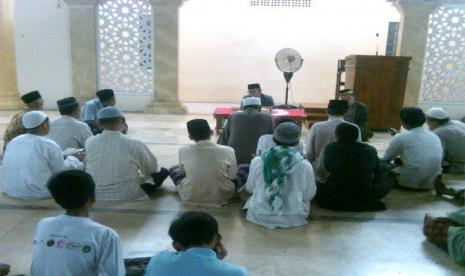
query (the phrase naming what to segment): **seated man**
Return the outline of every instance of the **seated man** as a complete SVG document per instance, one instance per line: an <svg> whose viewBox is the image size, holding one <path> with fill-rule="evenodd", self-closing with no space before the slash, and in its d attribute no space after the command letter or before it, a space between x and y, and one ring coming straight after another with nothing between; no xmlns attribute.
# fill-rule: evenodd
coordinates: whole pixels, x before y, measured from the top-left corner
<svg viewBox="0 0 465 276"><path fill-rule="evenodd" d="M144 190L149 196L158 188L159 188L168 175L168 172L166 168L159 169L156 158L144 143L138 140L128 137L122 133L123 127L123 115L119 109L115 107L105 107L98 112L98 123L104 130L101 134L88 139L85 145L86 159L86 171L91 174L96 183L96 194L97 200L127 200L136 199L144 196Z"/></svg>
<svg viewBox="0 0 465 276"><path fill-rule="evenodd" d="M57 143L61 148L64 151L68 149L73 149L75 150L84 148L86 140L93 136L89 126L85 123L79 121L80 112L79 103L77 102L75 97L69 97L57 101L58 108L61 115L61 118L55 120L50 123L50 132L48 137Z"/></svg>
<svg viewBox="0 0 465 276"><path fill-rule="evenodd" d="M172 246L178 252L164 251L160 252L153 256L146 270L146 276L197 275L202 275L209 276L220 275L237 276L248 275L244 267L236 266L223 261L227 254L227 251L223 244L221 236L218 231L218 223L211 215L201 212L186 212L171 223L169 230L169 234L173 241Z"/></svg>
<svg viewBox="0 0 465 276"><path fill-rule="evenodd" d="M93 221L89 217L90 210L95 201L95 183L90 175L82 171L68 170L57 174L50 178L47 185L56 203L66 210L64 215L42 219L37 225L34 236L31 275L116 275L126 275L122 255L122 251L118 235L114 230Z"/></svg>
<svg viewBox="0 0 465 276"><path fill-rule="evenodd" d="M187 122L187 127L190 139L196 142L192 145L187 145L179 149L179 165L170 169L170 175L179 192L181 199L188 204L199 206L220 206L229 203L235 194L236 189L240 188L245 182L247 178L248 167L244 168L237 177L237 165L234 150L230 147L214 144L210 140L213 133L207 121L203 119L195 119Z"/></svg>
<svg viewBox="0 0 465 276"><path fill-rule="evenodd" d="M399 176L396 180L400 186L416 190L424 190L431 189L435 180L441 173L441 164L443 152L440 140L438 136L428 131L422 127L425 122L425 115L421 109L414 107L405 107L400 112L401 125L408 131L397 134L393 137L382 158L383 162L389 162L394 160L399 157L401 163Z"/></svg>
<svg viewBox="0 0 465 276"><path fill-rule="evenodd" d="M272 133L273 131L273 124L271 115L259 112L261 111L261 102L259 98L253 97L243 98L244 111L231 114L218 140L218 144L230 146L234 149L236 156L237 164L249 164L255 154L257 146L258 140L262 135Z"/></svg>
<svg viewBox="0 0 465 276"><path fill-rule="evenodd" d="M87 102L83 107L83 109L80 115L81 120L88 124L91 130L94 135L101 133L104 130L97 124L97 115L100 110L105 107L110 106L115 106L116 100L113 89L103 89L96 92L97 99L93 99ZM123 133L126 135L128 128L126 123L124 119L124 124Z"/></svg>
<svg viewBox="0 0 465 276"><path fill-rule="evenodd" d="M26 130L22 124L21 119L24 114L30 111L38 110L42 110L44 102L39 92L37 91L32 91L21 96L21 100L25 103L27 107L22 111L14 115L7 126L4 135L4 150L9 142L14 138L22 134L26 133Z"/></svg>
<svg viewBox="0 0 465 276"><path fill-rule="evenodd" d="M432 132L438 135L441 141L444 153L444 162L447 167L448 172L452 173L465 174L465 124L456 120L450 120L443 108L431 108L426 115L426 122Z"/></svg>
<svg viewBox="0 0 465 276"><path fill-rule="evenodd" d="M329 117L327 121L316 123L311 127L307 137L305 145L306 157L311 163L314 170L317 183L326 183L327 172L324 166L324 149L326 145L335 141L336 141L335 132L337 126L342 123L346 122L343 118L347 112L348 108L348 104L347 101L339 100L330 100L327 110ZM361 135L357 141L361 141Z"/></svg>
<svg viewBox="0 0 465 276"><path fill-rule="evenodd" d="M341 100L347 101L349 105L348 111L344 118L347 121L356 124L360 128L362 141L366 142L373 137L373 132L367 128L368 116L368 110L366 105L360 102L355 101L354 92L350 89L344 89L339 92L339 96Z"/></svg>
<svg viewBox="0 0 465 276"><path fill-rule="evenodd" d="M316 199L319 205L325 208L338 211L370 211L385 210L385 206L379 199L387 195L395 184L389 176L384 178L380 168L380 162L375 148L365 143L357 142L359 132L356 126L346 123L340 123L336 129L336 142L326 145L324 152L324 159L325 167L329 174L328 178L325 184L320 186L317 193Z"/></svg>
<svg viewBox="0 0 465 276"><path fill-rule="evenodd" d="M447 217L441 217L435 218L427 214L425 216L423 229L423 233L429 241L448 252L449 256L457 263L465 264L465 207L455 212L449 213Z"/></svg>
<svg viewBox="0 0 465 276"><path fill-rule="evenodd" d="M256 153L257 156L260 156L261 154L275 146L276 146L276 144L273 139L273 134L265 134L260 137L258 141ZM282 117L275 120L274 121L274 128L275 128L280 124L286 122L294 122L294 121L288 118ZM302 154L302 157L305 153L304 152L304 146L303 144L300 140L299 143L295 148L298 152Z"/></svg>
<svg viewBox="0 0 465 276"><path fill-rule="evenodd" d="M310 164L294 147L298 144L300 135L300 129L295 123L288 122L278 125L274 132L274 140L277 146L274 147L253 159L250 168L250 172L245 187L248 192L252 194L244 207L247 211L246 219L250 222L264 226L270 229L278 227L286 228L302 226L308 223L307 219L310 209L310 201L314 196L316 192L315 180L312 168Z"/></svg>
<svg viewBox="0 0 465 276"><path fill-rule="evenodd" d="M272 107L275 105L272 96L267 95L263 94L259 83L248 84L248 94L244 96L243 97L241 101L241 109L243 109L243 100L248 97L255 97L260 98L262 107Z"/></svg>
<svg viewBox="0 0 465 276"><path fill-rule="evenodd" d="M50 176L68 168L76 168L83 169L83 165L76 157L82 158L79 155L67 157L64 161L60 147L53 141L45 137L49 131L49 120L46 114L40 111L30 111L22 116L22 125L26 128L26 133L18 136L9 142L4 155L2 172L0 176L1 190L10 197L19 198L49 198L51 195L45 186Z"/></svg>

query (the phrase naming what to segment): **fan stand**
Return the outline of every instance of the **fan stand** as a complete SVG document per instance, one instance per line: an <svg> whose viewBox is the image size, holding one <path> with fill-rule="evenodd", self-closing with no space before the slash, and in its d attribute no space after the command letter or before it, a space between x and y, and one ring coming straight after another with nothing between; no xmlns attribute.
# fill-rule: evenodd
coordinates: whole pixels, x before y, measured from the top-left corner
<svg viewBox="0 0 465 276"><path fill-rule="evenodd" d="M292 77L293 77L293 73L291 72L284 72L283 74L286 82L286 86L285 103L286 107L288 104L288 97L289 87L289 83Z"/></svg>

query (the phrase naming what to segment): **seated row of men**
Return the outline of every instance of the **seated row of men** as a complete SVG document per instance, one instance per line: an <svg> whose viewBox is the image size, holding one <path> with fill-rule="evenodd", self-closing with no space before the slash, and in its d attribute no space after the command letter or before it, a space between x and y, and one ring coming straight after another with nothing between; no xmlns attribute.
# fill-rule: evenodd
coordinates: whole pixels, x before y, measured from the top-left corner
<svg viewBox="0 0 465 276"><path fill-rule="evenodd" d="M41 198L50 196L44 184L52 174L67 168L83 169L84 165L76 159L84 160L86 171L92 175L97 184L96 193L98 200L129 200L153 194L169 174L176 186L182 200L189 204L200 206L219 206L229 203L237 191L245 185L245 189L252 193L246 206L252 217L253 209L248 206L263 207L253 202L264 196L270 204L278 204L293 197L292 191L282 187L304 185L297 193L300 197L304 190L309 193L300 208L305 219L309 200L315 195L314 186L318 187L317 201L321 206L336 210L366 211L386 209L379 199L386 195L396 183L402 186L417 189L431 189L434 183L440 183L441 167L444 152L452 172L464 172L465 155L461 146L465 138L465 124L455 121L449 122L444 110L435 108L428 112L428 123L437 135L422 128L425 118L424 112L417 108L405 108L400 112L402 124L407 131L395 136L380 161L374 148L361 142L360 130L356 125L343 121L348 109L347 101L332 99L328 105L329 120L312 125L304 147L300 141L300 130L297 125L286 120L280 120L274 124L270 115L260 112L260 98L248 97L243 99L243 111L231 115L218 142L226 147L211 142L212 132L207 121L198 119L187 122L188 135L196 143L182 147L179 151L179 164L169 170L159 167L156 158L142 142L123 134L124 116L117 108L109 106L98 111L98 122L103 131L99 136L88 135L89 127L78 121L79 105L73 97L58 101L60 112L63 117L51 123L50 132L48 118L43 112L33 111L24 114L21 121L28 132L11 140L5 149L4 166L0 179L3 192L12 197L25 198ZM83 142L85 151L76 151L64 159L62 149L74 148L73 141L80 139L81 135L66 128L87 128L87 139ZM400 173L393 177L391 160L401 159ZM294 226L291 222L282 225L255 221L270 228ZM449 193L449 189L442 187L438 193ZM53 124L64 119L70 121L65 124ZM62 145L61 149L47 136ZM266 211L273 214L274 208ZM283 197L283 191L290 192ZM62 141L71 141L68 145ZM74 118L66 114L74 114Z"/></svg>

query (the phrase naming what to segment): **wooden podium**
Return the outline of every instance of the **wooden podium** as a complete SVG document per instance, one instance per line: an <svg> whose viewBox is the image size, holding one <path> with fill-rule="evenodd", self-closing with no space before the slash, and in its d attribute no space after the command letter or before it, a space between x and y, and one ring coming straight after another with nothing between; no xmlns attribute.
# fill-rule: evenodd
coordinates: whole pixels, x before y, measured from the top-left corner
<svg viewBox="0 0 465 276"><path fill-rule="evenodd" d="M354 91L356 100L367 105L369 114L369 119L367 127L374 130L385 130L390 127L394 127L400 129L400 123L399 112L403 106L404 96L408 73L411 57L391 56L352 55L345 58L345 88L349 88Z"/></svg>

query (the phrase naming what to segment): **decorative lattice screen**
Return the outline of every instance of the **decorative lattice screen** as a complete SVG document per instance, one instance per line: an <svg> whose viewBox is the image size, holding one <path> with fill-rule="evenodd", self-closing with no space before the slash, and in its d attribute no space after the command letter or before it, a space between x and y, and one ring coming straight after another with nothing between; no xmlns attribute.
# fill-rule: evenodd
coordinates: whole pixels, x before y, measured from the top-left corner
<svg viewBox="0 0 465 276"><path fill-rule="evenodd" d="M431 103L465 103L465 8L443 6L437 9L430 17L430 24L423 70L422 87L420 97L420 102Z"/></svg>
<svg viewBox="0 0 465 276"><path fill-rule="evenodd" d="M151 5L149 0L108 0L99 2L98 11L98 58L99 62L98 69L99 89L106 88L113 88L116 92L143 93L148 93L153 92L152 53L152 14Z"/></svg>
<svg viewBox="0 0 465 276"><path fill-rule="evenodd" d="M251 0L250 3L251 6L262 6L281 7L310 7L311 5L311 0Z"/></svg>

